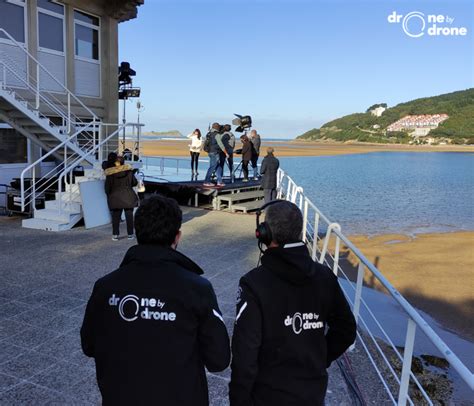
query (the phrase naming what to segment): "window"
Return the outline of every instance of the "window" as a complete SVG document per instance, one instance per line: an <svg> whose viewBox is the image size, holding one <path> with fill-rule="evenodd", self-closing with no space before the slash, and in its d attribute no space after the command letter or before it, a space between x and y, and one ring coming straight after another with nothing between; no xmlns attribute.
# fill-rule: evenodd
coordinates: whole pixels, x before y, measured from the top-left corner
<svg viewBox="0 0 474 406"><path fill-rule="evenodd" d="M28 162L27 145L27 139L23 136L7 126L0 123L0 164L13 163L24 163Z"/></svg>
<svg viewBox="0 0 474 406"><path fill-rule="evenodd" d="M17 42L25 43L25 0L0 0L0 28L6 30ZM0 32L0 39L7 39L9 38Z"/></svg>
<svg viewBox="0 0 474 406"><path fill-rule="evenodd" d="M99 18L77 11L74 11L75 25L75 55L78 57L98 61L99 59Z"/></svg>
<svg viewBox="0 0 474 406"><path fill-rule="evenodd" d="M64 6L53 2L49 0L38 0L38 21L39 43L39 48L42 50L50 50L62 53L64 52Z"/></svg>

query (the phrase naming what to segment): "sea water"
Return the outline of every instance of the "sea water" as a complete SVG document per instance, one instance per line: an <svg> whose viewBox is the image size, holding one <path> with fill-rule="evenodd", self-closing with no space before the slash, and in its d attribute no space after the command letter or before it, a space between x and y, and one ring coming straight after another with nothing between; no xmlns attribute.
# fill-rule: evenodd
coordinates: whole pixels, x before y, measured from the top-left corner
<svg viewBox="0 0 474 406"><path fill-rule="evenodd" d="M340 224L345 234L369 234L439 232L466 230L474 230L474 153L375 152L377 153L331 156L280 158L280 166L298 185L304 188L304 192L329 219Z"/></svg>

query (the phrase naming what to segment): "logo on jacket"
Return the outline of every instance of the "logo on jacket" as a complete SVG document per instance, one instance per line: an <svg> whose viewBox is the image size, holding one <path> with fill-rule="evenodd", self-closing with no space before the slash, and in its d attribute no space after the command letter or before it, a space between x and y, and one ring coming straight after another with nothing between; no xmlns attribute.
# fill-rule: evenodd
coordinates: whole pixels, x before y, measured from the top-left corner
<svg viewBox="0 0 474 406"><path fill-rule="evenodd" d="M288 327L292 327L294 334L300 334L304 330L308 330L319 329L324 328L324 324L322 321L318 321L319 315L315 313L301 313L297 312L292 316L288 315L284 321L284 325Z"/></svg>
<svg viewBox="0 0 474 406"><path fill-rule="evenodd" d="M176 320L176 313L172 312L167 312L161 311L165 305L165 302L155 298L140 298L132 294L127 295L121 298L114 294L109 298L108 302L110 306L118 307L118 313L122 319L128 322L132 322L140 318L146 320L168 321L172 322Z"/></svg>

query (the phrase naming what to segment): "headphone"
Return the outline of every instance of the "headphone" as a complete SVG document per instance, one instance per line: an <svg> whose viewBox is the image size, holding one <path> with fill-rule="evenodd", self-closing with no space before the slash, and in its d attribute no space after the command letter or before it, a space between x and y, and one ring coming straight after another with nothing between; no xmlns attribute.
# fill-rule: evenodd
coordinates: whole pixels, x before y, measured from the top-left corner
<svg viewBox="0 0 474 406"><path fill-rule="evenodd" d="M261 244L269 245L272 241L272 234L271 230L268 225L265 221L260 223L260 217L263 211L268 207L274 204L282 202L282 200L275 200L270 202L263 205L256 213L256 226L255 235L258 241L259 247L261 247Z"/></svg>

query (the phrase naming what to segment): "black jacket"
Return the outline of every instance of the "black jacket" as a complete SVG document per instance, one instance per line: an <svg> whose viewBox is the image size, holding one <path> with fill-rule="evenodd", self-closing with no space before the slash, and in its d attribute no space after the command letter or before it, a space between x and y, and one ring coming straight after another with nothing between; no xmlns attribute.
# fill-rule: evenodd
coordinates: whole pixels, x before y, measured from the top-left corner
<svg viewBox="0 0 474 406"><path fill-rule="evenodd" d="M261 266L251 271L241 278L237 303L237 313L232 342L233 355L230 388L230 406L266 406L277 405L314 406L323 404L327 385L327 367L346 350L355 339L356 327L354 318L335 276L330 269L313 262L304 244L291 248L271 248L264 252Z"/></svg>
<svg viewBox="0 0 474 406"><path fill-rule="evenodd" d="M279 166L279 160L272 155L267 155L262 161L260 172L263 176L261 184L263 189L275 189L277 186L277 174Z"/></svg>
<svg viewBox="0 0 474 406"><path fill-rule="evenodd" d="M128 164L107 168L105 171L106 176L105 187L105 192L107 195L107 201L110 210L117 209L130 209L136 207L138 204L138 197L133 189L138 183L133 173L132 167Z"/></svg>
<svg viewBox="0 0 474 406"><path fill-rule="evenodd" d="M211 283L201 276L203 272L193 261L171 248L148 245L137 245L129 249L119 269L103 277L96 282L87 306L81 333L82 348L86 355L95 358L97 378L104 405L158 405L162 406L187 405L208 405L207 381L204 366L210 371L221 371L228 366L230 359L229 339Z"/></svg>

